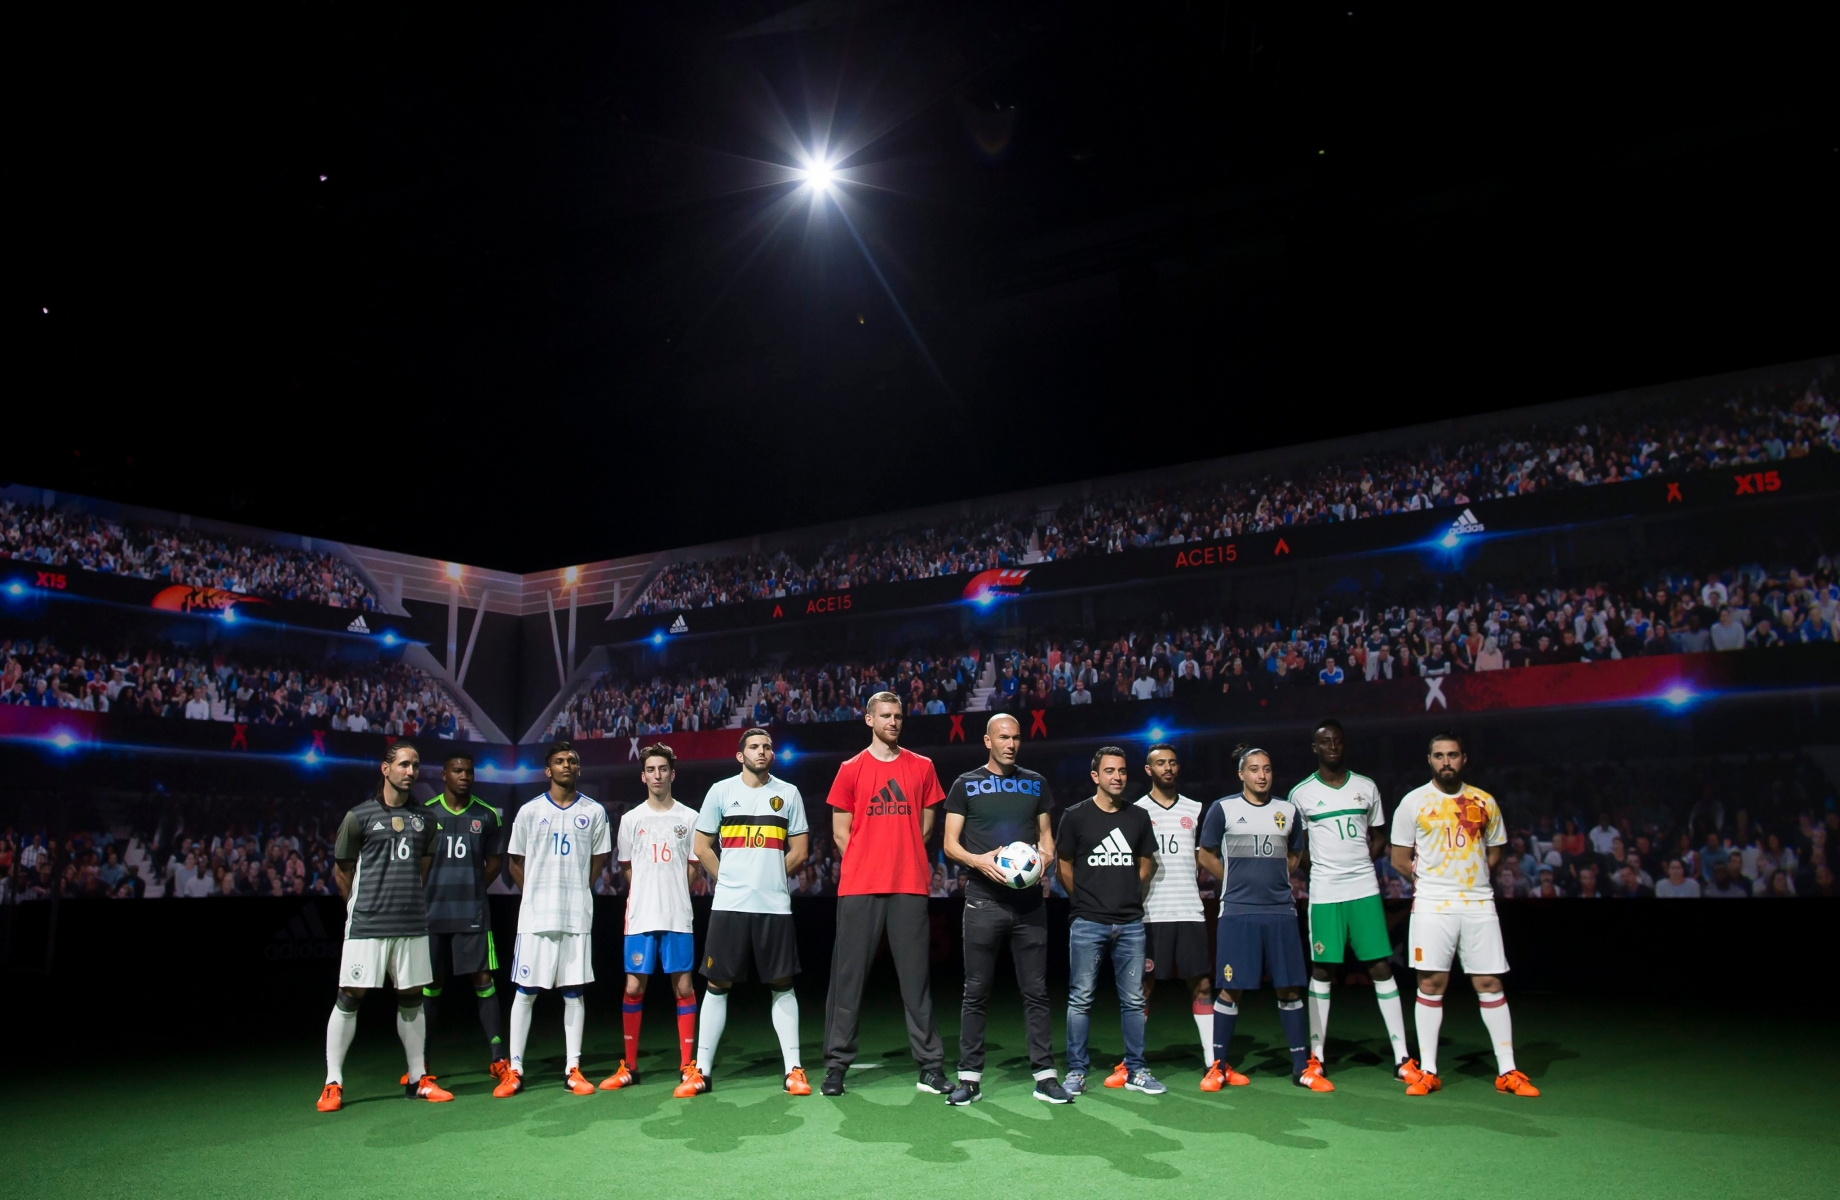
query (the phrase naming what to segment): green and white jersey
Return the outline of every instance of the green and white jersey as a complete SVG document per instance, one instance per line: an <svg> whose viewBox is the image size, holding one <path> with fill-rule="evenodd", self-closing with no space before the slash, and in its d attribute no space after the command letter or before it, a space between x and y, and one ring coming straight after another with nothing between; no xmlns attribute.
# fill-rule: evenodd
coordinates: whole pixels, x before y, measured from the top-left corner
<svg viewBox="0 0 1840 1200"><path fill-rule="evenodd" d="M1311 903L1335 903L1379 895L1379 885L1370 849L1370 830L1386 828L1380 794L1373 780L1351 771L1339 789L1330 787L1313 774L1296 786L1289 796L1306 824L1310 860L1309 893Z"/></svg>

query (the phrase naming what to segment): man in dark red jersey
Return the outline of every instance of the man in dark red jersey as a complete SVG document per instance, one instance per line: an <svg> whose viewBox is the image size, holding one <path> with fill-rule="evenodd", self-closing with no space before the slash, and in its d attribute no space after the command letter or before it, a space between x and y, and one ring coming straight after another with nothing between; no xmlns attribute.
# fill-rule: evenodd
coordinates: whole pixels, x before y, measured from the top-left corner
<svg viewBox="0 0 1840 1200"><path fill-rule="evenodd" d="M942 1070L943 1044L933 1019L930 992L930 932L927 895L931 872L924 844L934 822L934 807L945 798L930 759L899 747L904 707L895 693L879 692L868 700L865 719L873 734L869 747L842 764L829 795L833 837L842 858L836 932L826 1015L824 1096L842 1095L847 1071L856 1056L862 991L885 929L899 980L912 1052L919 1065L918 1090L942 1095L949 1088Z"/></svg>

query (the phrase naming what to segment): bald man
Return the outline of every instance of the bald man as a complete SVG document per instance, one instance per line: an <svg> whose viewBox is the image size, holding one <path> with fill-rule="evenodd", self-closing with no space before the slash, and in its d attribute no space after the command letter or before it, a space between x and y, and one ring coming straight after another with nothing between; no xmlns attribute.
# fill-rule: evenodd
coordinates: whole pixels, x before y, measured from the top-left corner
<svg viewBox="0 0 1840 1200"><path fill-rule="evenodd" d="M1071 1098L1058 1081L1053 1061L1046 979L1047 927L1043 888L1010 889L995 864L996 851L1017 840L1036 846L1044 865L1044 881L1053 869L1052 798L1043 776L1016 765L1022 737L1019 721L1004 713L988 720L984 740L988 753L988 763L958 777L946 792L944 834L945 855L969 869L963 927L965 968L957 1087L947 1096L948 1105L968 1105L981 1099L986 1013L999 951L1007 942L1024 1002L1026 1037L1037 1099L1050 1104L1070 1104Z"/></svg>

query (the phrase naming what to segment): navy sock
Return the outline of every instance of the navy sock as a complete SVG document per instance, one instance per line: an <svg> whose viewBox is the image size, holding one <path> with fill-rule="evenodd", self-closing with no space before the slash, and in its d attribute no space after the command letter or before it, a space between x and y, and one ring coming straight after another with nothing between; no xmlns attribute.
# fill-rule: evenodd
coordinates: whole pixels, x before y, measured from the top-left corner
<svg viewBox="0 0 1840 1200"><path fill-rule="evenodd" d="M1307 1065L1309 1055L1307 1018L1302 999L1294 1000L1280 1000L1278 1004L1280 1019L1288 1042L1293 1064L1293 1075L1300 1074Z"/></svg>
<svg viewBox="0 0 1840 1200"><path fill-rule="evenodd" d="M1213 1052L1215 1061L1224 1064L1230 1063L1228 1052L1238 1014L1237 1003L1222 996L1216 998L1214 1005L1213 1032Z"/></svg>

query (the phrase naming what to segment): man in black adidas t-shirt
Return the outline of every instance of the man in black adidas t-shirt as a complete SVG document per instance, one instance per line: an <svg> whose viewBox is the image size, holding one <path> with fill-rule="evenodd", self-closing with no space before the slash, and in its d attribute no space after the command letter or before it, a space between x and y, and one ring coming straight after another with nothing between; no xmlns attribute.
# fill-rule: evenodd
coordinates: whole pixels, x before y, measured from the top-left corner
<svg viewBox="0 0 1840 1200"><path fill-rule="evenodd" d="M1036 846L1045 870L1052 870L1055 848L1051 826L1052 798L1043 776L1015 765L1023 734L1018 721L1003 713L989 719L984 739L989 755L986 765L960 776L945 793L944 854L970 869L964 913L965 982L962 1005L958 1083L946 1102L957 1106L981 1100L986 1013L999 951L1007 941L1024 1003L1026 1035L1037 1100L1060 1105L1070 1100L1057 1081L1052 1054L1046 980L1047 916L1041 887L1010 889L994 864L995 852L1015 840Z"/></svg>
<svg viewBox="0 0 1840 1200"><path fill-rule="evenodd" d="M1143 976L1146 943L1143 897L1155 872L1157 843L1151 818L1143 809L1123 801L1129 770L1124 749L1105 745L1092 756L1092 777L1097 789L1093 797L1070 807L1062 817L1057 835L1060 879L1071 900L1066 1090L1076 1095L1085 1090L1089 1061L1087 1044L1091 1006L1099 969L1105 958L1111 959L1120 1012L1125 1054L1124 1069L1107 1078L1106 1085L1160 1096L1167 1088L1149 1072L1144 1057L1145 1022Z"/></svg>

